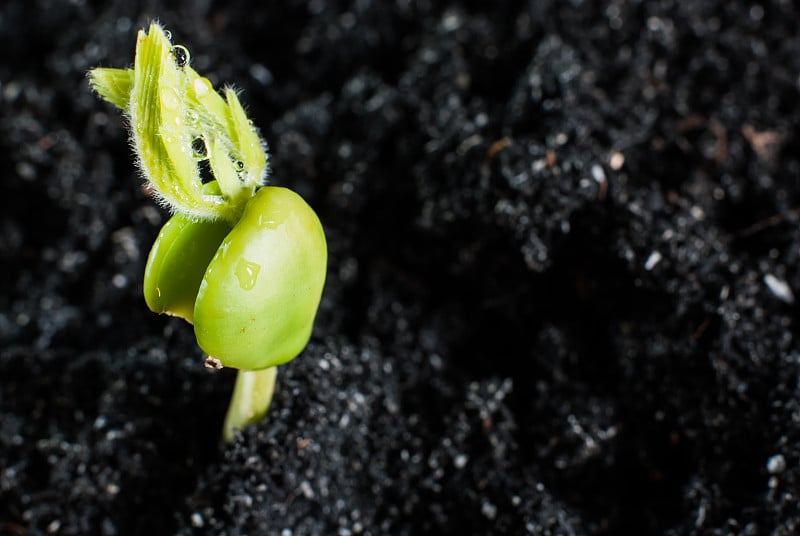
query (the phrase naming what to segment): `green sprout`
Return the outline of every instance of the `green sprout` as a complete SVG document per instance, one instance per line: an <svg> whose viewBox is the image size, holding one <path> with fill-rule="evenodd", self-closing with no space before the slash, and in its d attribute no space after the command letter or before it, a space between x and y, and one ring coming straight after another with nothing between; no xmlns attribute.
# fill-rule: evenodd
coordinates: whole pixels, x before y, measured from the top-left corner
<svg viewBox="0 0 800 536"><path fill-rule="evenodd" d="M180 317L193 324L198 345L209 356L205 365L240 369L222 433L226 441L238 430L265 417L273 395L277 366L294 359L308 343L324 285L327 261L327 247L324 232L316 213L299 195L283 187L264 186L267 168L266 146L246 115L235 91L227 87L221 96L208 81L190 67L188 49L171 43L170 34L153 22L147 32L139 30L133 69L95 68L89 74L90 85L100 96L123 111L127 117L138 165L160 203L173 213L158 235L147 260L143 287L146 304L152 311ZM207 163L214 178L204 184L200 168Z"/></svg>

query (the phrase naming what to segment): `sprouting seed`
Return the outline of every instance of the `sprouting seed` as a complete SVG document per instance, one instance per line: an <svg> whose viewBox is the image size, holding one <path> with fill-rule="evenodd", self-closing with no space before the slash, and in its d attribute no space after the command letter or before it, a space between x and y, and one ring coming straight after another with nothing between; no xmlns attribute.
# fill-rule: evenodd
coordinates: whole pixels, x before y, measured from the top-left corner
<svg viewBox="0 0 800 536"><path fill-rule="evenodd" d="M98 68L91 71L90 82L99 95L129 114L134 148L142 170L158 196L174 213L159 233L148 257L143 282L144 300L152 311L184 318L193 324L198 344L210 357L207 364L240 369L222 432L226 440L233 439L235 430L264 418L273 396L277 368L297 356L308 343L325 281L328 251L322 226L312 208L299 195L285 188L263 185L267 158L262 140L244 112L235 91L226 88L223 96L216 93L210 82L188 67L190 56L186 47L171 44L171 35L155 23L138 34L133 69ZM231 279L240 283L230 287Z"/></svg>

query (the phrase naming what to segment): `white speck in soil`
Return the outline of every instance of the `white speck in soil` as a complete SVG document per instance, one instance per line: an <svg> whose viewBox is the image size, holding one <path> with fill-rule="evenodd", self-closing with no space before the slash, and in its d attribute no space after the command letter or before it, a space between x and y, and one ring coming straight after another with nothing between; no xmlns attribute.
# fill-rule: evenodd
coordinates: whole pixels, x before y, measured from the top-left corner
<svg viewBox="0 0 800 536"><path fill-rule="evenodd" d="M648 257L644 265L645 271L651 271L662 259L662 255L657 251L653 251Z"/></svg>
<svg viewBox="0 0 800 536"><path fill-rule="evenodd" d="M191 516L191 521L193 526L199 528L203 527L204 525L204 521L202 515L198 512L194 512Z"/></svg>
<svg viewBox="0 0 800 536"><path fill-rule="evenodd" d="M497 507L493 504L487 501L482 503L481 510L482 514L486 517L491 520L495 518L497 514Z"/></svg>
<svg viewBox="0 0 800 536"><path fill-rule="evenodd" d="M263 65L258 63L254 63L249 70L249 75L263 86L267 86L272 83L274 78L270 70Z"/></svg>
<svg viewBox="0 0 800 536"><path fill-rule="evenodd" d="M605 182L607 180L603 167L595 163L591 168L592 177L596 182L601 183Z"/></svg>
<svg viewBox="0 0 800 536"><path fill-rule="evenodd" d="M763 279L765 284L775 297L787 304L793 304L795 300L792 290L786 282L772 274L766 274Z"/></svg>
<svg viewBox="0 0 800 536"><path fill-rule="evenodd" d="M781 454L777 454L770 457L767 461L766 468L770 474L778 474L783 472L786 468L786 462L784 456Z"/></svg>
<svg viewBox="0 0 800 536"><path fill-rule="evenodd" d="M304 480L300 485L300 490L303 495L308 499L314 498L315 494L309 482Z"/></svg>

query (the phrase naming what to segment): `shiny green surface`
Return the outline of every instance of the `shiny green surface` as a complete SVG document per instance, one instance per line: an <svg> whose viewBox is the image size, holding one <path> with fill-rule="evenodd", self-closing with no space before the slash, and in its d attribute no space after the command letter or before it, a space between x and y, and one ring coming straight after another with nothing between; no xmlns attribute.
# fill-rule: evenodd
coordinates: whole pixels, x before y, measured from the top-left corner
<svg viewBox="0 0 800 536"><path fill-rule="evenodd" d="M268 412L274 392L277 374L277 367L251 371L242 370L238 372L230 404L226 416L223 428L223 440L228 441L232 440L236 430L240 430L246 426L261 421Z"/></svg>
<svg viewBox="0 0 800 536"><path fill-rule="evenodd" d="M176 214L168 220L160 232L150 252L145 270L143 290L146 303L152 311L180 317L192 323L197 294L207 267L225 236L230 232L230 225L223 221L195 221L183 214Z"/></svg>
<svg viewBox="0 0 800 536"><path fill-rule="evenodd" d="M324 284L327 264L327 248L323 229L315 213L299 195L285 188L266 187L259 190L246 206L239 222L225 238L208 266L199 289L194 311L195 332L199 345L206 353L219 359L223 365L244 370L258 370L282 364L294 358L308 342Z"/></svg>

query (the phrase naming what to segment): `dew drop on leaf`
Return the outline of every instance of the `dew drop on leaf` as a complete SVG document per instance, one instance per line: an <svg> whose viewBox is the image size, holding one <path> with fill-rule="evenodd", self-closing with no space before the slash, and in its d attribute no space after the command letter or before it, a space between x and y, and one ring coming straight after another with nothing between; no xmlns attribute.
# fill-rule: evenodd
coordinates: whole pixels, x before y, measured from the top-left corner
<svg viewBox="0 0 800 536"><path fill-rule="evenodd" d="M190 60L190 54L187 48L181 45L176 45L172 47L171 51L177 66L182 67L186 66Z"/></svg>
<svg viewBox="0 0 800 536"><path fill-rule="evenodd" d="M169 110L177 110L180 106L180 97L176 90L172 88L163 88L160 94L162 104Z"/></svg>
<svg viewBox="0 0 800 536"><path fill-rule="evenodd" d="M207 79L203 78L196 78L193 83L193 88L197 97L200 98L204 97L211 92L211 84Z"/></svg>

